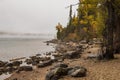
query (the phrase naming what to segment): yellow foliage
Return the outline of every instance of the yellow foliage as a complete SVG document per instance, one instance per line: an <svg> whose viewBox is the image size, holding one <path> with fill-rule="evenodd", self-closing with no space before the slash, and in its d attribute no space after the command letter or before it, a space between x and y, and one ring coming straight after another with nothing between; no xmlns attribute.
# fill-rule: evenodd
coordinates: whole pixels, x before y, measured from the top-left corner
<svg viewBox="0 0 120 80"><path fill-rule="evenodd" d="M82 29L86 32L87 32L87 28L85 27Z"/></svg>
<svg viewBox="0 0 120 80"><path fill-rule="evenodd" d="M83 24L87 24L89 22L86 20L80 20L80 23Z"/></svg>
<svg viewBox="0 0 120 80"><path fill-rule="evenodd" d="M58 25L56 27L57 30L60 30L61 33L63 29L61 24L59 22Z"/></svg>
<svg viewBox="0 0 120 80"><path fill-rule="evenodd" d="M76 17L75 17L72 22L73 25L76 26L77 26L78 22L78 18Z"/></svg>

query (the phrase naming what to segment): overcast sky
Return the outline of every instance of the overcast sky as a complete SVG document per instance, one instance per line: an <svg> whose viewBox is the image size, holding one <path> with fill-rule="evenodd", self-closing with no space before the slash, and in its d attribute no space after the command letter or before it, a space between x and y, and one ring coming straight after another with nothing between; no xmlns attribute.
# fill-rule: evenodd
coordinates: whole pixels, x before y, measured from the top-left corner
<svg viewBox="0 0 120 80"><path fill-rule="evenodd" d="M71 5L69 4L74 4L78 3L78 0L0 0L0 31L14 32L23 33L55 33L55 27L58 22L59 22L65 26L66 26L67 22L68 22L69 10L70 9L65 9L65 7Z"/></svg>

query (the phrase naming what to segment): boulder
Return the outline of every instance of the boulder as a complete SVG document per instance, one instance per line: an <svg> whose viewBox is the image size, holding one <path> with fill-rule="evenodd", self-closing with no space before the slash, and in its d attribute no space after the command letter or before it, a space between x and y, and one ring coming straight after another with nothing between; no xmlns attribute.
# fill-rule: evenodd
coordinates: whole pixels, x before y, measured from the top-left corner
<svg viewBox="0 0 120 80"><path fill-rule="evenodd" d="M87 72L86 68L78 66L76 66L72 68L73 67L67 67L69 66L63 63L59 64L55 65L57 66L53 66L55 67L50 69L50 70L46 75L45 80L59 80L59 78L61 78L63 76L69 75L73 77L82 77L86 76L86 72Z"/></svg>
<svg viewBox="0 0 120 80"><path fill-rule="evenodd" d="M45 67L51 65L52 65L53 61L54 60L49 60L42 63L40 63L36 66L39 68Z"/></svg>
<svg viewBox="0 0 120 80"><path fill-rule="evenodd" d="M17 70L17 67L7 67L6 70L7 72L12 73L16 70Z"/></svg>
<svg viewBox="0 0 120 80"><path fill-rule="evenodd" d="M47 61L51 59L51 57L43 57L39 60L43 61Z"/></svg>
<svg viewBox="0 0 120 80"><path fill-rule="evenodd" d="M6 66L5 65L9 62L6 62L0 61L0 67Z"/></svg>
<svg viewBox="0 0 120 80"><path fill-rule="evenodd" d="M13 67L13 63L8 63L4 66L7 67Z"/></svg>
<svg viewBox="0 0 120 80"><path fill-rule="evenodd" d="M73 59L80 58L80 52L76 51L70 51L64 54L64 58L69 59Z"/></svg>
<svg viewBox="0 0 120 80"><path fill-rule="evenodd" d="M59 68L56 68L48 72L45 78L45 80L57 80L62 76L67 75L67 69L61 67L57 67Z"/></svg>
<svg viewBox="0 0 120 80"><path fill-rule="evenodd" d="M39 64L39 63L41 59L41 58L36 56L32 56L32 57L29 58L31 59L27 59L24 61L28 64L36 65Z"/></svg>
<svg viewBox="0 0 120 80"><path fill-rule="evenodd" d="M20 66L21 63L22 65L22 61L16 61L8 63L7 64L6 62L5 67L11 67L16 66Z"/></svg>
<svg viewBox="0 0 120 80"><path fill-rule="evenodd" d="M54 71L49 71L46 75L45 80L58 80L60 77L59 76L54 74Z"/></svg>
<svg viewBox="0 0 120 80"><path fill-rule="evenodd" d="M38 53L37 55L36 53L36 56L40 56L42 55Z"/></svg>
<svg viewBox="0 0 120 80"><path fill-rule="evenodd" d="M72 69L68 71L68 75L72 76L73 77L82 77L86 76L86 72L87 72L86 68L77 66L78 67L75 67Z"/></svg>
<svg viewBox="0 0 120 80"><path fill-rule="evenodd" d="M22 66L18 68L17 73L19 73L21 71L32 71L34 69L30 66Z"/></svg>
<svg viewBox="0 0 120 80"><path fill-rule="evenodd" d="M67 71L68 72L66 68L59 67L57 68L56 68L53 70L55 75L62 76L67 75Z"/></svg>
<svg viewBox="0 0 120 80"><path fill-rule="evenodd" d="M51 52L46 53L47 56L50 56L51 54Z"/></svg>
<svg viewBox="0 0 120 80"><path fill-rule="evenodd" d="M1 67L0 70L0 74L1 76L4 72L4 67Z"/></svg>
<svg viewBox="0 0 120 80"><path fill-rule="evenodd" d="M53 53L52 56L54 56L56 58L61 57L63 55L59 53Z"/></svg>
<svg viewBox="0 0 120 80"><path fill-rule="evenodd" d="M32 64L33 60L32 62L32 59L27 59L25 60L26 64Z"/></svg>
<svg viewBox="0 0 120 80"><path fill-rule="evenodd" d="M11 63L14 65L12 66L20 66L21 63L22 65L22 61L15 61Z"/></svg>

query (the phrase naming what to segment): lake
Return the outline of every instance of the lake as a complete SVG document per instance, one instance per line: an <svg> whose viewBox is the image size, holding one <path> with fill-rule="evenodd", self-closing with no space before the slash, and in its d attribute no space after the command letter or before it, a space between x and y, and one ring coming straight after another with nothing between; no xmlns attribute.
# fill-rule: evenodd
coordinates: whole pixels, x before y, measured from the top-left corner
<svg viewBox="0 0 120 80"><path fill-rule="evenodd" d="M52 39L53 39L53 36L48 35L44 36L46 35L42 36L33 36L35 35L29 36L27 36L23 35L25 36L17 35L18 36L14 35L4 35L0 36L0 60L5 61L7 61L11 59L23 57L27 57L38 54L42 54L47 52L54 51L54 47L51 45L47 46L49 45L46 45L45 41ZM9 76L9 75L2 74L4 75L0 76L0 80L2 80Z"/></svg>

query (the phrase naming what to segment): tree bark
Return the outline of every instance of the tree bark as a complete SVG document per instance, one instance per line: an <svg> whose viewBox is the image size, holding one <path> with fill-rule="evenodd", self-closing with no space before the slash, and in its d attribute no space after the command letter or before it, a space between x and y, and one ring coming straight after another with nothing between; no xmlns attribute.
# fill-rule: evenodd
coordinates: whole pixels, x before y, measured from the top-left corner
<svg viewBox="0 0 120 80"><path fill-rule="evenodd" d="M116 24L115 22L116 26L115 30L114 35L115 33L114 42L114 47L115 53L120 53L120 23L119 19L120 21L120 16L118 15L116 15L116 21L115 19Z"/></svg>
<svg viewBox="0 0 120 80"><path fill-rule="evenodd" d="M113 52L114 54L113 43L113 30L115 26L114 20L115 18L115 13L114 15L115 11L114 6L112 5L114 2L114 0L108 0L106 1L106 5L108 12L108 17L106 25L106 34L107 32L105 45L106 47L106 52L103 56L103 58L108 59L113 59L114 57Z"/></svg>

